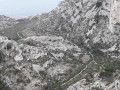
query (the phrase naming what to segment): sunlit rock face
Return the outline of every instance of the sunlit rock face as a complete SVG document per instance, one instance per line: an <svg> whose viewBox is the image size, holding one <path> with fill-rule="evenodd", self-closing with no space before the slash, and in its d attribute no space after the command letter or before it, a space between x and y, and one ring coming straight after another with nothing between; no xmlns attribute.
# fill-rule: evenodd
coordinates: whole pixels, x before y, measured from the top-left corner
<svg viewBox="0 0 120 90"><path fill-rule="evenodd" d="M115 19L116 22L120 23L120 16L119 18L120 12L120 1L118 0L113 0L112 3L113 3L111 9L111 13L113 16L112 15L113 19Z"/></svg>
<svg viewBox="0 0 120 90"><path fill-rule="evenodd" d="M71 29L75 32L67 34L69 38L70 37L73 38L82 36L84 40L84 42L91 46L92 45L96 43L104 44L105 45L109 46L109 48L116 44L119 46L120 31L119 29L120 29L119 25L120 23L119 17L120 13L120 1L116 0L73 0L68 0L61 2L59 6L55 9L58 14L61 14L62 18L66 19L64 20L69 20L69 22L73 28ZM107 47L106 49L108 49Z"/></svg>
<svg viewBox="0 0 120 90"><path fill-rule="evenodd" d="M120 1L116 0L111 0L112 4L111 5L111 10L110 8L111 12L110 10L110 15L109 28L112 33L114 33L115 32L114 27L115 24L120 23L120 16L119 18L120 12Z"/></svg>

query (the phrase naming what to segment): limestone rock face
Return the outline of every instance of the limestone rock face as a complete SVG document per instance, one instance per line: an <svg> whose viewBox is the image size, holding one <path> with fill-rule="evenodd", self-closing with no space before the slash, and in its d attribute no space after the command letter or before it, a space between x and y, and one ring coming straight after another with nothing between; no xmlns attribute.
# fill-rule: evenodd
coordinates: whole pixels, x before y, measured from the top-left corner
<svg viewBox="0 0 120 90"><path fill-rule="evenodd" d="M25 37L33 36L38 35L58 35L73 42L78 44L79 41L83 40L84 43L86 43L86 45L91 47L93 45L97 43L101 44L101 46L105 45L109 47L102 47L102 50L103 49L107 49L111 47L116 44L118 45L117 49L119 52L119 46L120 40L119 42L120 34L120 28L119 23L120 25L120 17L119 19L120 12L119 14L120 8L120 1L118 0L67 0L60 2L60 4L52 11L51 12L33 16L28 17L20 19L15 20L20 22L14 26L4 30L4 34L10 38L17 39Z"/></svg>
<svg viewBox="0 0 120 90"><path fill-rule="evenodd" d="M0 31L3 29L10 27L18 23L15 19L2 15L0 15Z"/></svg>
<svg viewBox="0 0 120 90"><path fill-rule="evenodd" d="M120 10L120 0L65 0L60 2L56 8L50 12L27 17L14 19L0 14L0 75L0 79L4 82L11 88L14 90L74 90L86 90L90 89L91 90L98 89L103 90L101 89L108 90L119 90L120 86L120 75L119 77L120 69Z"/></svg>
<svg viewBox="0 0 120 90"><path fill-rule="evenodd" d="M27 90L32 90L36 88L41 88L47 84L47 82L49 79L44 81L44 78L53 77L57 79L55 80L60 80L66 77L65 76L64 74L66 74L74 64L70 64L69 60L72 60L73 57L70 57L70 55L77 54L79 55L79 53L84 52L76 45L75 45L67 40L65 40L61 37L57 36L35 36L29 37L25 39L22 39L17 42L13 40L9 40L8 38L4 36L0 36L0 51L4 53L2 54L0 52L0 55L4 55L3 54L5 55L5 59L2 61L0 69L1 70L1 74L0 75L4 81L5 82L14 90L16 88L22 90L21 86L22 87ZM28 87L23 87L21 83L28 85L26 86ZM8 77L10 76L6 73L9 73L11 77ZM0 57L2 60L3 58ZM10 83L15 82L12 84ZM79 62L79 60L76 61ZM68 61L68 63L65 62ZM6 69L6 71L3 70ZM17 86L15 85L16 83L17 85ZM43 82L45 83L40 83ZM39 86L34 86L37 85ZM62 74L62 78L61 76ZM31 87L32 85L32 89ZM6 75L3 75L4 74ZM16 78L13 78L14 77Z"/></svg>

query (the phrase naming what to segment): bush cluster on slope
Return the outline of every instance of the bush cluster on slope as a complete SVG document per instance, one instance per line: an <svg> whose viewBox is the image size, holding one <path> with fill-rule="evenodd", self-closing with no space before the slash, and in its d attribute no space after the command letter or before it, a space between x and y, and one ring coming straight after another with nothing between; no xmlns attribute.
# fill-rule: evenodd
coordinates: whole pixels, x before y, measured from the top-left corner
<svg viewBox="0 0 120 90"><path fill-rule="evenodd" d="M0 62L4 61L5 56L3 52L1 50L0 52Z"/></svg>
<svg viewBox="0 0 120 90"><path fill-rule="evenodd" d="M0 90L11 90L7 85L0 80Z"/></svg>

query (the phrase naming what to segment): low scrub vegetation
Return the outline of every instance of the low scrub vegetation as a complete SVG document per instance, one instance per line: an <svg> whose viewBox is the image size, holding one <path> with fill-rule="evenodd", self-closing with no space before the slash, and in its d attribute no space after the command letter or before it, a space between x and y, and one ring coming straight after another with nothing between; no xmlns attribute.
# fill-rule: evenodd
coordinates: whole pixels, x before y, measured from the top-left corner
<svg viewBox="0 0 120 90"><path fill-rule="evenodd" d="M100 73L100 78L109 77L111 77L113 73L114 72L115 72L114 68L110 67L106 67L103 72Z"/></svg>
<svg viewBox="0 0 120 90"><path fill-rule="evenodd" d="M4 82L0 80L0 90L11 90Z"/></svg>
<svg viewBox="0 0 120 90"><path fill-rule="evenodd" d="M92 89L90 90L104 90L102 88L96 87L92 87Z"/></svg>
<svg viewBox="0 0 120 90"><path fill-rule="evenodd" d="M0 52L0 62L4 61L5 56L3 52L1 50Z"/></svg>

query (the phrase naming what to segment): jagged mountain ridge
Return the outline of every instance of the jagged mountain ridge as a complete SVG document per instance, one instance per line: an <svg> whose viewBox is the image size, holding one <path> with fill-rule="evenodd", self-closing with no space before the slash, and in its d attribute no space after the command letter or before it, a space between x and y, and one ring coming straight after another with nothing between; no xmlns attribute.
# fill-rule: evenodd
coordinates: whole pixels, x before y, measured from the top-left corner
<svg viewBox="0 0 120 90"><path fill-rule="evenodd" d="M15 22L9 28L6 23L1 26L5 26L7 28L2 28L2 35L7 37L0 37L0 44L1 52L5 57L1 64L1 79L10 86L13 90L17 89L18 90L24 90L22 89L29 90L39 89L48 90L58 90L56 89L63 90L65 89L70 90L75 90L77 87L77 90L85 90L95 88L101 88L105 90L110 89L108 90L113 90L120 87L119 71L120 49L120 21L118 16L120 15L119 10L120 1L116 0L65 0L60 3L53 11L39 15L18 19L10 19L6 22ZM101 72L106 75L106 72L108 72L106 76L111 75L110 80L111 78L115 79L110 81L103 78L100 78ZM107 69L108 71L104 72L106 69L107 64L111 64L108 66L112 66L111 63L116 66L115 70L109 72L109 67ZM13 76L17 78L13 78ZM113 73L113 75L110 74Z"/></svg>

